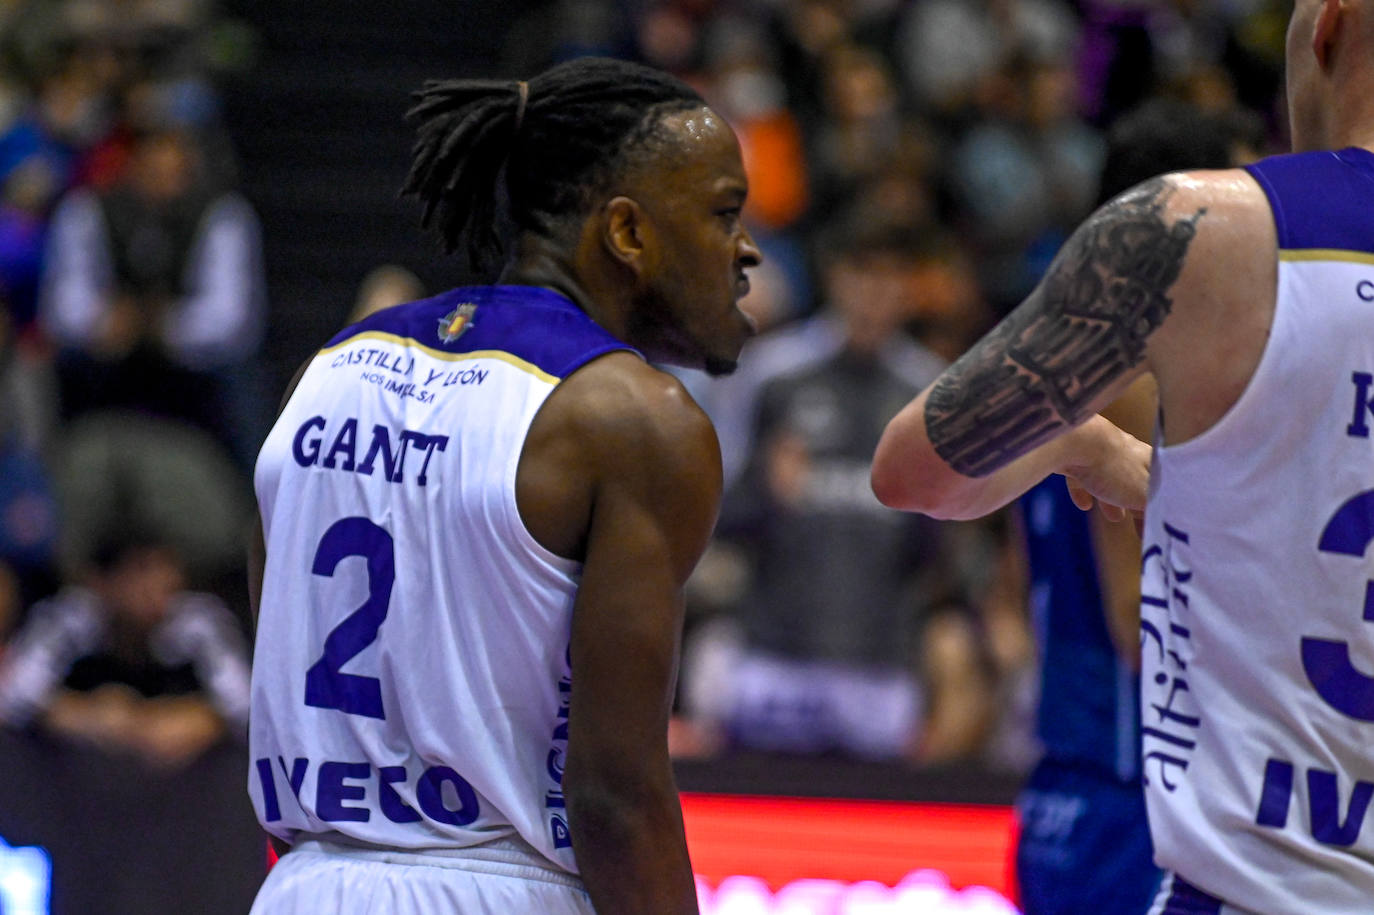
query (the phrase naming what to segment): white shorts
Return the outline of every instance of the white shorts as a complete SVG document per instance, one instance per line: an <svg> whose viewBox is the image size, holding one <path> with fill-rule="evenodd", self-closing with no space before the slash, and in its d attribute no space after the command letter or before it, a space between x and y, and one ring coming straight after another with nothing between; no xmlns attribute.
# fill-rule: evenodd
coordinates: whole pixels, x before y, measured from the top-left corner
<svg viewBox="0 0 1374 915"><path fill-rule="evenodd" d="M299 843L273 867L257 896L250 915L455 915L519 915L526 912L553 915L594 915L592 904L578 877L545 865L531 848L515 841L499 841L470 849L415 852L358 848L310 839Z"/></svg>

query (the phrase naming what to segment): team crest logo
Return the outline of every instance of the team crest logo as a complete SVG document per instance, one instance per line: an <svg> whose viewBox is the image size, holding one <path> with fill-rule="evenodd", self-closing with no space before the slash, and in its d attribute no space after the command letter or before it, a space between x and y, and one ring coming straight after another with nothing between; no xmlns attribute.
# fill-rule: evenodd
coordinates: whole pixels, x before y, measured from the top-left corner
<svg viewBox="0 0 1374 915"><path fill-rule="evenodd" d="M438 336L443 343L450 343L457 339L470 327L472 318L477 307L476 303L469 302L458 305L454 310L438 320Z"/></svg>

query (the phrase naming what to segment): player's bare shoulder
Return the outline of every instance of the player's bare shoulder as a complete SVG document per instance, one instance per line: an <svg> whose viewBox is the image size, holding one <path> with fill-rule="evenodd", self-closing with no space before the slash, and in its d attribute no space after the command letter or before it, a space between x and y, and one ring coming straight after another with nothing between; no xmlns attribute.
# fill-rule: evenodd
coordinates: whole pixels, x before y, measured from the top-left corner
<svg viewBox="0 0 1374 915"><path fill-rule="evenodd" d="M1148 342L1148 360L1159 384L1161 404L1164 409L1166 442L1175 444L1193 437L1212 426L1241 395L1263 353L1273 315L1277 282L1277 249L1275 225L1266 196L1252 175L1241 169L1179 173L1156 179L1168 190L1162 211L1164 222L1175 224L1197 213L1189 250L1170 293L1172 308L1170 318Z"/></svg>
<svg viewBox="0 0 1374 915"><path fill-rule="evenodd" d="M697 502L709 507L708 527L713 520L722 484L719 446L710 420L675 377L651 366L630 352L615 352L589 363L562 382L531 426L517 476L517 499L528 528L547 548L570 558L580 558L593 503L598 491L610 484L639 487L648 498L665 503Z"/></svg>
<svg viewBox="0 0 1374 915"><path fill-rule="evenodd" d="M711 422L676 377L657 369L630 353L621 351L594 361L566 381L561 406L578 437L591 442L601 461L614 465L632 455L657 457L665 471L685 462L719 463L717 442Z"/></svg>
<svg viewBox="0 0 1374 915"><path fill-rule="evenodd" d="M1159 213L1165 224L1176 226L1186 223L1191 224L1191 240L1176 289L1182 294L1191 295L1196 285L1215 278L1231 267L1247 267L1251 273L1260 265L1276 266L1276 247L1274 222L1265 193L1248 171L1232 169L1175 173L1163 176L1140 187L1153 185L1158 188ZM1271 287L1275 270L1269 270L1267 278Z"/></svg>

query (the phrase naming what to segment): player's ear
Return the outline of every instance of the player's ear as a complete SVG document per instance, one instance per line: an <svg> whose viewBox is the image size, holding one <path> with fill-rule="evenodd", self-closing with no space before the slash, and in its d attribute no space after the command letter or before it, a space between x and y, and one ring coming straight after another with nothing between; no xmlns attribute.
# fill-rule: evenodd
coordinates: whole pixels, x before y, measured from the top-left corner
<svg viewBox="0 0 1374 915"><path fill-rule="evenodd" d="M1314 25L1313 42L1313 50L1318 64L1323 70L1327 69L1342 22L1346 0L1322 0Z"/></svg>
<svg viewBox="0 0 1374 915"><path fill-rule="evenodd" d="M605 204L603 224L602 243L608 255L638 274L644 274L652 258L652 232L645 211L634 199L618 195Z"/></svg>

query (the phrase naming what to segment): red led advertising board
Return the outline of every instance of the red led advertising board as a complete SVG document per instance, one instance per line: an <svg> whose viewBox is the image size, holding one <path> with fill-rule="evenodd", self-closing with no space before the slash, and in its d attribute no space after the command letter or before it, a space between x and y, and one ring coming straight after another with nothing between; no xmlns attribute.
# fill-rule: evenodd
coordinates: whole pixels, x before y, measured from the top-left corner
<svg viewBox="0 0 1374 915"><path fill-rule="evenodd" d="M1009 806L789 798L687 793L681 797L688 844L696 877L702 915L1020 915L1015 900L1013 857L1016 834L1015 812Z"/></svg>
<svg viewBox="0 0 1374 915"><path fill-rule="evenodd" d="M842 913L936 915L1011 915L1015 913L1012 865L1016 825L1012 808L996 806L683 794L682 800L686 829L704 915L829 915Z"/></svg>

